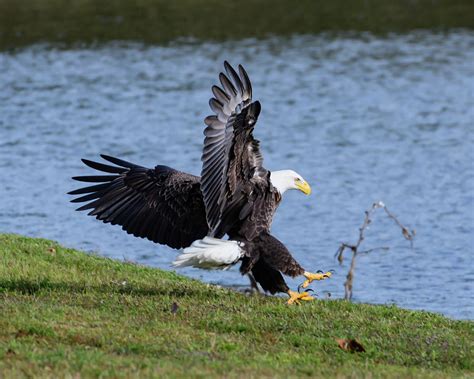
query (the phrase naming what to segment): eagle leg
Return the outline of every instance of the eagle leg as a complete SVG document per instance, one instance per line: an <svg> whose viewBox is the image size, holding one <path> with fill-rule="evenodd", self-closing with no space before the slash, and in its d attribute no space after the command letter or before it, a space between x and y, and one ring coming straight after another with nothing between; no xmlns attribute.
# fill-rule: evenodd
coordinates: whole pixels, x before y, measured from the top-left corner
<svg viewBox="0 0 474 379"><path fill-rule="evenodd" d="M251 293L261 294L260 290L258 286L258 284L256 280L251 272L250 271L247 275L249 279L250 283L250 289Z"/></svg>
<svg viewBox="0 0 474 379"><path fill-rule="evenodd" d="M287 302L287 304L292 305L290 304L295 304L299 305L300 304L300 300L305 301L309 301L315 299L307 292L300 292L288 290L287 294L291 297L290 298Z"/></svg>
<svg viewBox="0 0 474 379"><path fill-rule="evenodd" d="M323 272L313 273L312 273L305 271L303 275L306 279L301 286L303 288L307 288L310 284L312 282L315 280L319 280L317 281L323 280L329 278L332 274L331 272L321 273Z"/></svg>

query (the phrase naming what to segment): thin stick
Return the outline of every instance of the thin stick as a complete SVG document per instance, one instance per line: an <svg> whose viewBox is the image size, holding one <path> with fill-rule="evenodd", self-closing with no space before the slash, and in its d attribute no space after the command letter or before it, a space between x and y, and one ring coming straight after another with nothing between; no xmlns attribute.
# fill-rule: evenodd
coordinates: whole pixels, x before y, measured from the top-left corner
<svg viewBox="0 0 474 379"><path fill-rule="evenodd" d="M364 235L365 231L372 222L371 215L376 209L383 208L388 217L394 220L395 223L402 229L402 233L405 239L409 240L412 248L413 244L413 240L416 232L407 228L390 212L382 201L380 201L372 204L371 208L365 211L365 216L363 224L359 229L359 237L357 243L354 245L346 243L341 243L335 255L342 266L345 250L347 249L351 250L352 254L350 267L344 284L345 292L345 300L352 300L352 293L356 258L358 254L367 254L377 250L388 250L388 247L382 247L374 248L363 251L358 251L361 244L365 239Z"/></svg>

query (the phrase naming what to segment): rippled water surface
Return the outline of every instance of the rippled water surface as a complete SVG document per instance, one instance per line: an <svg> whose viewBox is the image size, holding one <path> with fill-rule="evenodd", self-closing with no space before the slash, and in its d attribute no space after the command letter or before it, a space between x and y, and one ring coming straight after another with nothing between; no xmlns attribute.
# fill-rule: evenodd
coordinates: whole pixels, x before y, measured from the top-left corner
<svg viewBox="0 0 474 379"><path fill-rule="evenodd" d="M66 192L78 186L69 177L91 172L80 163L82 156L93 160L101 152L145 165L165 164L196 174L200 172L203 119L209 112L207 101L224 59L245 65L253 82L255 98L261 101L263 109L255 133L261 141L267 169L294 168L312 184L314 192L309 198L297 192L287 193L274 222L273 233L284 242L307 269L336 269L333 279L319 284L319 297L341 298L348 260L341 268L333 257L340 242L355 242L365 209L378 199L418 234L412 249L399 230L382 212L377 214L364 242L366 248L389 245L391 249L358 258L354 290L355 301L375 303L394 303L402 307L435 311L457 318L474 318L473 300L474 266L473 143L474 33L461 31L448 34L417 33L379 38L368 36L309 36L223 43L184 43L164 47L112 44L92 49L60 50L38 45L13 54L0 54L0 231L57 239L61 244L168 269L175 254L174 250L129 236L121 230L74 211ZM211 282L232 286L247 285L236 269L226 272L206 272L190 269L183 273ZM289 280L292 287L299 281Z"/></svg>

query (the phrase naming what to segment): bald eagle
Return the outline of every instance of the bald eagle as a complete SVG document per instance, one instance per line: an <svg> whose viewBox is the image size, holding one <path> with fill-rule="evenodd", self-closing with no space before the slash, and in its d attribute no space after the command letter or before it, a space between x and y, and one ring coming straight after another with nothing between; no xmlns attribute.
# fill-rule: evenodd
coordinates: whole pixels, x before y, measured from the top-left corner
<svg viewBox="0 0 474 379"><path fill-rule="evenodd" d="M205 118L204 140L201 178L163 165L147 168L107 155L100 155L108 164L82 159L84 164L105 174L73 177L78 182L97 183L69 192L70 195L82 195L70 201L77 203L86 202L77 211L91 210L88 214L106 223L121 225L127 233L178 249L185 248L173 263L175 267L193 266L200 268L227 268L241 261L240 273L251 275L264 290L271 293L284 292L290 295L289 304L313 299L307 292L291 291L284 280L282 274L294 277L301 275L305 277L304 288L311 282L329 277L330 273L309 273L294 259L286 247L269 232L273 217L285 191L295 189L310 195L311 187L299 174L292 170L270 171L263 167L263 160L258 141L252 135L261 110L260 102L252 100L252 85L246 72L240 64L237 72L228 62L224 62L225 73L219 75L220 87L215 85L211 88L214 96L209 102L213 114Z"/></svg>

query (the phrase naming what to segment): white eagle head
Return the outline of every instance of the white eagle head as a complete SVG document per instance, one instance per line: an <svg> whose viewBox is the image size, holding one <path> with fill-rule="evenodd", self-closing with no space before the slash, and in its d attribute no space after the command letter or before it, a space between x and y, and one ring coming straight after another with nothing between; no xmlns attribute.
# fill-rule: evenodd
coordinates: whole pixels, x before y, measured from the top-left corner
<svg viewBox="0 0 474 379"><path fill-rule="evenodd" d="M308 196L311 192L311 188L309 184L303 179L301 175L292 170L280 170L278 171L272 171L270 175L270 180L273 186L282 194L288 190L299 190Z"/></svg>

